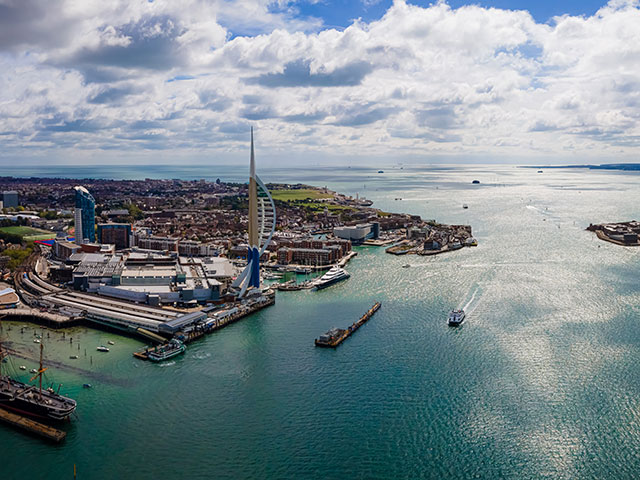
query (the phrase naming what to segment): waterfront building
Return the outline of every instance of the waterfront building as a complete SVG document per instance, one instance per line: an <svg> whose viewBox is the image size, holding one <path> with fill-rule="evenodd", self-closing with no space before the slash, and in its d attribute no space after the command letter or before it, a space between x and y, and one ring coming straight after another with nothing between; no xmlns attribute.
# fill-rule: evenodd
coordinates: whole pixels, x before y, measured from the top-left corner
<svg viewBox="0 0 640 480"><path fill-rule="evenodd" d="M17 191L4 191L2 198L3 208L14 208L19 206L19 200Z"/></svg>
<svg viewBox="0 0 640 480"><path fill-rule="evenodd" d="M239 297L243 297L250 286L256 289L260 288L260 259L267 249L275 230L276 222L275 205L272 198L265 185L256 174L255 167L255 159L253 135L253 129L251 128L250 172L248 193L249 199L248 244L247 255L247 265L244 271L237 277L232 286L239 289Z"/></svg>
<svg viewBox="0 0 640 480"><path fill-rule="evenodd" d="M95 200L85 187L79 186L74 187L75 193L75 211L74 215L75 225L75 242L80 245L84 243L95 242Z"/></svg>
<svg viewBox="0 0 640 480"><path fill-rule="evenodd" d="M100 243L107 244L114 244L116 249L123 249L131 247L131 241L132 229L131 224L123 223L108 223L106 224L98 224L97 228L98 240Z"/></svg>
<svg viewBox="0 0 640 480"><path fill-rule="evenodd" d="M9 309L16 308L20 302L19 298L14 289L10 288L4 288L4 284L0 284L0 310L5 309Z"/></svg>
<svg viewBox="0 0 640 480"><path fill-rule="evenodd" d="M357 244L362 243L366 240L371 239L376 239L379 237L380 225L377 221L372 223L360 224L354 226L334 227L333 232L334 236L344 239L349 240L353 243Z"/></svg>
<svg viewBox="0 0 640 480"><path fill-rule="evenodd" d="M278 250L278 264L283 265L291 264L302 265L308 265L325 266L337 262L340 258L339 247L333 246L334 248L329 247L320 249L296 248L292 248L284 247Z"/></svg>
<svg viewBox="0 0 640 480"><path fill-rule="evenodd" d="M212 265L206 265L199 259L188 259L150 253L133 252L129 254L76 253L70 256L69 263L76 265L72 275L73 287L77 290L93 292L112 297L156 305L170 303L190 304L200 302L215 301L219 299L223 283L216 278L223 280L232 274L227 266L219 263L217 269Z"/></svg>

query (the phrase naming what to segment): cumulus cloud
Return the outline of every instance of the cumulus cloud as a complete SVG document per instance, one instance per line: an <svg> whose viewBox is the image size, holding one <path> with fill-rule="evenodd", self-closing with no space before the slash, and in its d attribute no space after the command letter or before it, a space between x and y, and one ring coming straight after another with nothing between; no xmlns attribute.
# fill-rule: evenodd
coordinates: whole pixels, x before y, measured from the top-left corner
<svg viewBox="0 0 640 480"><path fill-rule="evenodd" d="M640 11L638 0L613 0L591 17L561 16L539 25L528 12L469 6L453 9L442 1L425 8L396 0L380 19L367 23L357 20L343 30L323 27L320 19L300 17L295 0L186 0L182 3L159 0L72 1L0 0L0 144L5 154L28 155L73 149L107 157L114 151L166 150L183 156L205 153L224 154L245 147L248 126L258 127L262 149L295 154L306 148L325 155L442 155L526 157L530 155L636 155L640 144Z"/></svg>

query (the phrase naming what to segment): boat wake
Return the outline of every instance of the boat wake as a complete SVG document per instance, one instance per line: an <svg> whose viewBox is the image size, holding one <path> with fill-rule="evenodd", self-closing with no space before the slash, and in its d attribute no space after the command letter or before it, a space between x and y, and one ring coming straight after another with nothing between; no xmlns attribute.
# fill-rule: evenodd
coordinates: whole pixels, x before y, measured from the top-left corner
<svg viewBox="0 0 640 480"><path fill-rule="evenodd" d="M467 315L471 314L477 305L477 303L474 305L473 303L475 299L477 293L479 289L479 287L475 287L477 288L474 290L470 300L463 306L458 305L458 309L461 309L465 311L466 315Z"/></svg>
<svg viewBox="0 0 640 480"><path fill-rule="evenodd" d="M209 353L198 353L192 356L192 357L198 360L203 360L210 357L212 355Z"/></svg>
<svg viewBox="0 0 640 480"><path fill-rule="evenodd" d="M175 361L171 361L169 362L162 362L157 364L161 367L167 367L175 365L176 363Z"/></svg>

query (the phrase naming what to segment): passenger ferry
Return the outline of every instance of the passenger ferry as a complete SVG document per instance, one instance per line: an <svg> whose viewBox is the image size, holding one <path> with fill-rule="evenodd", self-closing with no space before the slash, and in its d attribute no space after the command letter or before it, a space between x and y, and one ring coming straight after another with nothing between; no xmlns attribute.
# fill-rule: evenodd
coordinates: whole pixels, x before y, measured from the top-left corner
<svg viewBox="0 0 640 480"><path fill-rule="evenodd" d="M147 353L149 360L156 362L160 362L168 359L178 355L184 353L186 349L186 345L180 341L176 339L171 339L167 344L157 347L153 349L149 349Z"/></svg>
<svg viewBox="0 0 640 480"><path fill-rule="evenodd" d="M326 273L321 277L314 282L314 288L317 290L323 289L343 280L349 279L350 274L340 267L334 266Z"/></svg>
<svg viewBox="0 0 640 480"><path fill-rule="evenodd" d="M448 324L451 326L457 326L461 324L465 318L465 314L464 310L460 309L461 310L452 310L449 315L448 320Z"/></svg>

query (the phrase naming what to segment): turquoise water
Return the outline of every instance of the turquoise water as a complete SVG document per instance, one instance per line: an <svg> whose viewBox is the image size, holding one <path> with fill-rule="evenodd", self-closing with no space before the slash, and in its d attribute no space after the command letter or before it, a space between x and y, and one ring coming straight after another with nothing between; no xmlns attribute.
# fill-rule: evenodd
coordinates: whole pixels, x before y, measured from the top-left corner
<svg viewBox="0 0 640 480"><path fill-rule="evenodd" d="M79 400L78 419L66 427L69 437L58 447L0 426L2 478L70 478L76 462L80 478L305 478L634 478L640 468L640 376L636 375L640 357L640 250L603 243L583 229L590 223L639 219L638 174L576 170L535 170L501 167L438 168L394 167L379 175L365 169L336 171L288 170L281 181L301 181L371 198L380 209L413 213L448 223L471 223L480 246L433 257L393 257L379 248L361 248L348 266L352 278L323 291L279 292L275 305L189 346L187 353L163 366L137 361L130 354L141 345L137 340L83 328L68 332L49 332L47 355L83 371L54 368L50 378L65 385L61 389ZM315 349L312 340L332 326L344 327L353 322L378 299L383 308L337 350ZM4 337L35 352L31 329L21 335L18 323ZM446 315L453 307L465 307L469 315L460 329L447 328ZM110 340L117 342L110 353L100 356L94 347ZM70 335L81 345L79 360L67 359L78 347L67 343ZM262 172L264 181L277 181L275 171ZM27 360L13 359L13 365L33 366ZM89 391L80 387L87 381L95 387Z"/></svg>

